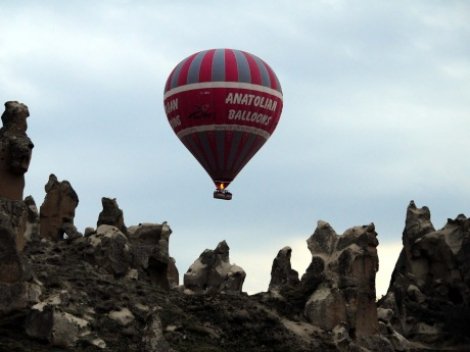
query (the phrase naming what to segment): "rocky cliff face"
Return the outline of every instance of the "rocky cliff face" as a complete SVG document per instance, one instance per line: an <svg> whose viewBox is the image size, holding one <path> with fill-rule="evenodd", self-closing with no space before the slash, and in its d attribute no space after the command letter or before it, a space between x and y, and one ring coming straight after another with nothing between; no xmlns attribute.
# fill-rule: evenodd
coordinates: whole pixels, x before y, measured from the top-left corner
<svg viewBox="0 0 470 352"><path fill-rule="evenodd" d="M470 267L469 263L470 253L470 220L461 214L454 219L448 219L447 223L441 230L436 230L431 222L430 210L426 207L418 208L412 200L407 210L406 224L403 234L403 248L392 276L389 289L385 297L380 300L379 305L383 310L389 310L388 324L408 339L423 341L436 346L452 340L461 341L468 338L470 323Z"/></svg>
<svg viewBox="0 0 470 352"><path fill-rule="evenodd" d="M26 118L30 115L26 105L13 101L5 103L5 110L1 117L3 126L0 130L0 317L4 315L29 306L38 300L42 290L34 281L33 274L23 254L27 241L32 239L37 232L38 215L33 199L29 197L23 201L24 175L28 168L31 156L33 145L26 133L27 127Z"/></svg>
<svg viewBox="0 0 470 352"><path fill-rule="evenodd" d="M1 169L0 206L0 351L130 351L158 352L313 351L469 351L470 301L470 222L463 214L451 219L440 231L433 228L429 208L409 204L403 237L403 249L399 258L386 296L375 302L375 277L379 263L377 255L377 233L373 224L353 227L338 235L327 222L321 221L306 243L312 255L310 266L301 276L290 266L291 248L283 247L274 259L268 291L250 296L243 292L245 270L230 262L228 242L222 240L216 248L203 251L186 272L181 287L175 259L169 254L170 226L165 222L142 223L126 227L123 212L113 198L102 198L103 209L98 216L97 227L87 227L82 235L73 224L78 198L70 183L51 175L45 187L46 195L39 213L32 197L22 198L24 177L32 145L20 142L30 148L16 162L21 172L12 174L10 166ZM2 120L7 127L9 139L18 130L23 141L30 141L25 132L25 112L23 104L8 104ZM21 117L19 127L11 127L11 114ZM10 165L12 160L2 157L3 165Z"/></svg>
<svg viewBox="0 0 470 352"><path fill-rule="evenodd" d="M272 276L269 291L273 295L296 303L299 310L311 325L325 332L334 335L337 348L347 350L353 346L357 348L370 348L375 349L378 345L383 349L392 350L392 346L385 336L380 336L375 297L375 276L378 269L378 258L376 248L378 243L374 225L359 226L349 229L339 236L327 222L319 221L316 230L306 242L312 255L311 263L299 282L296 272L290 268L290 248L283 248L273 262Z"/></svg>
<svg viewBox="0 0 470 352"><path fill-rule="evenodd" d="M375 276L378 269L378 258L376 248L378 244L375 229L373 224L367 226L355 227L348 230L341 236L336 235L328 223L320 222L316 231L308 240L309 248L312 253L312 260L315 268L319 265L324 268L322 272L316 272L314 277L321 277L316 288L308 299L305 309L305 314L312 323L325 330L331 331L337 324L342 324L346 327L349 334L354 337L365 337L376 335L378 331L377 310L375 300ZM312 281L309 272L303 279L307 286Z"/></svg>

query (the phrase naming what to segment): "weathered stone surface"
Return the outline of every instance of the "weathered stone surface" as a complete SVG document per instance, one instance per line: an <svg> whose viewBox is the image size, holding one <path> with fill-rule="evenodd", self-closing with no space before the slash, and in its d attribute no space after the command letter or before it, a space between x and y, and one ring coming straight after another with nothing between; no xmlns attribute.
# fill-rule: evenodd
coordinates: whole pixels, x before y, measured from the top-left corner
<svg viewBox="0 0 470 352"><path fill-rule="evenodd" d="M39 302L42 291L42 286L32 281L18 281L20 282L10 283L0 282L0 317L22 311Z"/></svg>
<svg viewBox="0 0 470 352"><path fill-rule="evenodd" d="M118 309L120 310L114 310L108 313L108 317L112 320L116 322L121 326L123 327L127 326L132 323L135 319L135 317L130 310L126 307L122 308Z"/></svg>
<svg viewBox="0 0 470 352"><path fill-rule="evenodd" d="M166 340L163 334L163 329L161 320L156 311L155 311L148 315L146 325L143 332L141 347L141 352L174 352L174 349L172 349Z"/></svg>
<svg viewBox="0 0 470 352"><path fill-rule="evenodd" d="M171 229L165 221L163 224L147 223L129 227L127 236L116 227L111 225L101 225L95 230L89 229L86 236L79 238L76 242L87 261L117 278L125 277L132 280L147 279L160 288L167 289L178 286L178 272L174 260L169 255L169 237L171 233Z"/></svg>
<svg viewBox="0 0 470 352"><path fill-rule="evenodd" d="M393 272L390 286L386 296L380 300L379 305L383 308L393 310L393 316L390 320L390 325L397 333L415 341L437 344L448 340L451 335L456 341L468 341L468 329L463 327L470 327L470 292L469 271L470 245L470 220L461 214L454 219L448 219L447 223L441 230L435 230L431 222L430 210L426 207L418 208L413 201L408 205L406 223L403 235L403 248Z"/></svg>
<svg viewBox="0 0 470 352"><path fill-rule="evenodd" d="M89 321L64 311L62 311L53 305L46 305L36 304L33 308L27 318L25 325L25 332L31 337L37 338L48 342L53 346L63 347L65 348L74 346L80 338L90 334L89 325Z"/></svg>
<svg viewBox="0 0 470 352"><path fill-rule="evenodd" d="M229 247L225 241L221 241L217 246L215 250L206 249L190 267L184 276L184 284L185 288L198 293L229 292L241 292L243 284L246 274L242 268L234 264L230 264L229 257Z"/></svg>
<svg viewBox="0 0 470 352"><path fill-rule="evenodd" d="M175 288L179 286L179 272L176 265L176 261L174 257L169 257L168 267L167 271L167 275L170 288Z"/></svg>
<svg viewBox="0 0 470 352"><path fill-rule="evenodd" d="M103 208L99 215L97 223L97 228L101 225L111 225L117 227L122 233L127 234L127 227L125 226L124 219L123 211L119 207L117 203L116 199L114 199L103 197L102 200L102 204Z"/></svg>
<svg viewBox="0 0 470 352"><path fill-rule="evenodd" d="M378 245L374 224L371 224L367 226L355 227L346 231L340 238L338 245L338 249L342 251L337 260L339 275L338 287L343 293L346 303L348 315L348 320L354 331L355 337L369 336L377 334L378 330L377 309L376 304L375 277L378 270L378 257L376 248Z"/></svg>
<svg viewBox="0 0 470 352"><path fill-rule="evenodd" d="M86 260L95 265L96 265L107 272L116 276L121 277L125 275L131 267L132 263L132 258L128 238L116 227L109 225L100 225L94 234L86 237L79 242L83 242L87 245L83 250Z"/></svg>
<svg viewBox="0 0 470 352"><path fill-rule="evenodd" d="M5 110L1 117L3 126L0 130L0 198L21 201L23 198L23 192L25 184L24 174L27 172L31 158L32 150L34 146L26 133L27 127L26 119L29 115L29 111L27 106L21 103L14 101L5 102Z"/></svg>
<svg viewBox="0 0 470 352"><path fill-rule="evenodd" d="M18 250L16 242L16 235L11 228L0 225L0 317L11 312L21 310L37 302L41 293L41 288L37 284L32 282L31 272L22 254Z"/></svg>
<svg viewBox="0 0 470 352"><path fill-rule="evenodd" d="M0 199L0 316L16 311L24 309L38 300L42 289L37 284L32 281L32 274L27 262L22 253L26 243L28 234L33 231L32 228L35 221L31 216L30 209L25 202L5 199Z"/></svg>
<svg viewBox="0 0 470 352"><path fill-rule="evenodd" d="M305 313L308 319L315 325L326 331L331 331L336 325L343 324L348 330L348 335L351 328L348 322L346 304L344 297L338 288L331 288L326 285L319 286L306 303L305 308Z"/></svg>
<svg viewBox="0 0 470 352"><path fill-rule="evenodd" d="M38 300L42 289L32 279L32 274L26 259L22 253L28 236L32 235L34 224L37 224L37 219L34 218L32 211L25 202L5 199L0 199L0 316L12 312L24 309Z"/></svg>
<svg viewBox="0 0 470 352"><path fill-rule="evenodd" d="M271 272L271 280L269 286L269 292L281 292L287 289L287 290L296 288L300 283L297 271L296 271L291 268L291 257L292 249L289 247L283 247L278 253L277 257L274 259Z"/></svg>
<svg viewBox="0 0 470 352"><path fill-rule="evenodd" d="M326 269L327 258L324 258L318 255L313 255L310 263L306 270L306 272L302 275L300 285L300 290L299 294L303 297L303 301L306 302L310 296L316 289L320 284L326 280L326 274L325 267Z"/></svg>
<svg viewBox="0 0 470 352"><path fill-rule="evenodd" d="M14 237L15 246L18 252L22 252L27 240L29 227L28 227L30 216L30 210L26 203L22 201L16 201L0 198L0 227L10 229Z"/></svg>
<svg viewBox="0 0 470 352"><path fill-rule="evenodd" d="M151 223L142 223L137 226L129 227L128 234L132 253L133 267L138 269L142 274L147 276L155 283L161 287L166 289L170 287L169 275L174 275L174 271L169 273L169 270L177 269L175 266L169 269L174 263L171 262L169 255L169 238L172 232L170 227L165 221L161 224Z"/></svg>
<svg viewBox="0 0 470 352"><path fill-rule="evenodd" d="M41 237L49 240L56 241L63 239L65 233L69 236L76 237L77 231L74 225L75 210L79 202L78 196L68 181L61 181L60 183L55 175L51 174L45 188L46 194L45 199L40 208L40 233Z"/></svg>
<svg viewBox="0 0 470 352"><path fill-rule="evenodd" d="M379 330L381 335L386 337L393 347L395 351L409 351L413 347L417 347L416 345L409 341L403 336L396 331L393 327L391 323L394 314L393 310L379 307L377 311L379 322Z"/></svg>
<svg viewBox="0 0 470 352"><path fill-rule="evenodd" d="M378 244L374 225L352 227L339 237L327 222L320 221L316 230L307 242L312 254L312 262L302 278L301 288L306 292L313 291L305 306L305 313L308 319L315 325L330 332L337 324L342 324L348 328L349 335L355 338L375 335L378 331L378 323L375 299L375 276L378 269L378 258L376 248Z"/></svg>
<svg viewBox="0 0 470 352"><path fill-rule="evenodd" d="M329 223L319 220L316 228L313 234L307 241L307 245L311 253L315 253L317 255L322 254L331 255L335 249L338 238L336 233Z"/></svg>
<svg viewBox="0 0 470 352"><path fill-rule="evenodd" d="M27 208L27 213L26 228L23 237L26 242L34 240L39 240L40 236L39 221L39 212L37 207L35 201L32 196L25 197L24 203Z"/></svg>
<svg viewBox="0 0 470 352"><path fill-rule="evenodd" d="M16 243L15 235L12 230L6 227L0 227L0 282L9 283L15 283L24 280L24 271L23 262L19 252L17 248Z"/></svg>

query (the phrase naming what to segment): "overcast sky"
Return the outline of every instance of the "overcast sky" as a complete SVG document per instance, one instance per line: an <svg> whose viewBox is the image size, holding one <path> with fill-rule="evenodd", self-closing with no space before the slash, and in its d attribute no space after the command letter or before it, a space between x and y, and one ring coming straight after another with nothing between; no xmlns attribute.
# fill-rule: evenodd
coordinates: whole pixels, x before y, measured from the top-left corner
<svg viewBox="0 0 470 352"><path fill-rule="evenodd" d="M75 221L79 230L96 225L102 196L117 198L127 224L168 221L173 230L169 253L175 257L181 276L205 248L213 248L224 238L231 248L230 259L248 272L244 288L250 292L267 290L272 262L279 249L287 245L293 248L293 266L302 274L310 261L305 241L315 229L318 219L328 221L339 234L352 226L375 223L379 241L380 268L377 283L379 293L384 293L399 250L407 205L413 198L418 206L429 205L435 227L441 228L448 217L455 218L459 213L470 214L470 1L379 1L375 0L275 1L32 1L2 0L0 4L0 101L19 100L30 107L29 134L35 145L25 191L40 205L44 198L44 186L51 172L71 182L80 199ZM276 132L231 184L232 202L212 199L213 182L172 132L163 110L163 86L175 64L196 51L223 47L244 50L263 58L277 74L284 92L284 109Z"/></svg>

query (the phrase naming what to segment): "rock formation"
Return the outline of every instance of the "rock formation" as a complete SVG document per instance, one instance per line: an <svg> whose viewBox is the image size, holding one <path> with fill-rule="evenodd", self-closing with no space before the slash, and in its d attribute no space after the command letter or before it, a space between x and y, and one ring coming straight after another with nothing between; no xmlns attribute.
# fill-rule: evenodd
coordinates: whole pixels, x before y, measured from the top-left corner
<svg viewBox="0 0 470 352"><path fill-rule="evenodd" d="M28 238L31 234L30 232L34 231L34 227L37 222L31 213L32 211L26 202L20 201L16 201L0 198L0 227L7 228L11 231L14 237L14 242L16 249L20 252L22 252Z"/></svg>
<svg viewBox="0 0 470 352"><path fill-rule="evenodd" d="M23 237L26 243L27 242L40 239L39 218L39 212L36 205L35 201L32 196L27 196L24 201L24 203L26 206L26 211L27 215L25 232L23 233Z"/></svg>
<svg viewBox="0 0 470 352"><path fill-rule="evenodd" d="M167 352L175 352L175 350L170 347L164 336L162 323L157 311L149 313L147 319L147 323L145 327L143 332L141 350L144 351Z"/></svg>
<svg viewBox="0 0 470 352"><path fill-rule="evenodd" d="M378 258L376 248L378 244L375 229L373 224L351 228L339 237L328 223L320 221L315 232L308 240L308 246L312 254L312 261L301 281L302 286L313 290L305 305L305 313L308 319L315 325L330 332L338 325L343 325L351 337L365 337L377 334L378 330L378 324L375 300L375 276L378 269Z"/></svg>
<svg viewBox="0 0 470 352"><path fill-rule="evenodd" d="M5 110L1 117L3 126L0 130L0 317L8 314L13 311L20 310L38 301L41 290L40 286L35 283L27 261L23 255L23 251L28 240L37 235L37 211L35 214L34 200L30 196L23 202L23 194L25 183L24 175L27 171L30 163L33 144L26 133L27 127L26 118L30 115L27 106L15 101L5 102Z"/></svg>
<svg viewBox="0 0 470 352"><path fill-rule="evenodd" d="M68 181L61 181L60 183L55 175L51 174L45 187L46 195L43 203L40 208L40 236L49 240L56 241L63 239L65 234L70 238L81 236L74 225L75 210L79 202L78 196Z"/></svg>
<svg viewBox="0 0 470 352"><path fill-rule="evenodd" d="M32 150L34 146L26 133L27 127L26 119L29 115L29 111L27 106L21 103L14 101L5 102L5 110L1 117L3 126L0 130L0 198L19 201L23 200L23 192L25 184L24 174L28 171Z"/></svg>
<svg viewBox="0 0 470 352"><path fill-rule="evenodd" d="M173 281L170 266L175 263L169 255L168 244L171 230L167 223L129 226L127 236L115 226L103 224L70 241L28 240L22 252L16 250L15 238L10 225L0 228L0 331L0 350L22 350L47 351L54 347L79 352L103 350L123 351L212 352L259 351L269 352L349 351L372 352L448 350L469 351L470 342L463 332L469 327L468 291L469 220L461 214L437 232L430 223L429 209L418 209L412 203L408 210L407 224L404 233L404 249L393 275L391 288L376 310L373 280L377 268L376 233L373 225L353 227L338 236L328 223L320 221L314 233L306 242L312 253L312 262L300 280L290 264L291 249L287 247L280 250L274 262L269 292L250 296L240 293L245 275L242 269L229 263L229 246L223 240L215 250L205 250L184 276L185 289L177 288ZM34 203L30 200L26 203L29 210L28 221L34 222Z"/></svg>
<svg viewBox="0 0 470 352"><path fill-rule="evenodd" d="M168 281L170 288L175 288L179 286L179 272L177 267L175 258L171 257L169 257L168 267L167 271L167 275Z"/></svg>
<svg viewBox="0 0 470 352"><path fill-rule="evenodd" d="M396 265L387 294L379 302L380 308L389 312L389 328L393 327L395 331L409 339L421 341L437 346L446 344L451 340L462 342L468 340L470 321L470 220L461 214L454 219L448 219L447 224L441 229L436 231L431 222L431 214L427 207L418 208L413 201L408 205L405 228L403 234L403 247Z"/></svg>
<svg viewBox="0 0 470 352"><path fill-rule="evenodd" d="M73 348L79 340L84 341L89 340L90 345L94 345L102 348L106 347L105 341L97 338L89 338L90 334L89 320L77 316L62 310L58 307L60 303L60 296L55 296L48 301L39 303L33 306L25 322L25 331L28 336L41 340L49 342L52 346L56 346L64 348ZM54 303L53 299L58 299Z"/></svg>
<svg viewBox="0 0 470 352"><path fill-rule="evenodd" d="M99 268L103 271L111 274L116 277L124 277L132 267L132 256L128 238L116 227L109 225L100 225L92 235L77 239L74 243L81 248L85 260Z"/></svg>
<svg viewBox="0 0 470 352"><path fill-rule="evenodd" d="M151 223L142 223L137 226L129 227L129 236L133 258L133 262L135 267L142 271L141 274L145 275L153 282L161 287L166 289L174 285L174 262L169 255L169 239L172 231L169 225L165 221L161 224Z"/></svg>
<svg viewBox="0 0 470 352"><path fill-rule="evenodd" d="M178 285L178 278L173 276L178 274L174 259L169 256L169 237L172 231L165 221L163 224L147 223L129 227L128 237L116 227L111 225L100 225L95 231L87 233L87 236L77 238L72 242L80 251L86 261L116 278L125 278L137 280L144 278L156 286L166 290Z"/></svg>
<svg viewBox="0 0 470 352"><path fill-rule="evenodd" d="M168 253L168 242L171 230L167 224L142 224L130 227L129 238L113 225L101 225L87 236L80 236L71 241L34 241L27 247L28 255L41 286L46 288L45 292L28 291L31 297L13 297L0 281L0 297L7 300L4 305L0 304L0 313L19 312L24 316L24 332L31 338L46 342L53 346L75 349L79 345L101 349L106 348L111 340L111 345L118 346L123 336L115 330L121 331L125 335L138 336L138 331L143 331L140 342L136 344L148 348L158 344L168 347L163 334L160 318L157 311L153 311L147 306L149 290L169 290L168 264L171 260ZM2 268L9 268L9 281L25 274L8 264L8 258L0 257ZM1 308L8 305L12 308L7 311ZM134 293L126 292L133 286ZM97 325L101 326L97 335ZM133 295L131 303L129 295Z"/></svg>
<svg viewBox="0 0 470 352"><path fill-rule="evenodd" d="M28 263L23 253L26 244L34 235L37 228L37 217L35 217L32 198L28 198L28 202L24 202L15 200L0 199L0 317L13 311L25 308L29 305L38 301L41 292L41 288L34 279Z"/></svg>
<svg viewBox="0 0 470 352"><path fill-rule="evenodd" d="M198 293L231 292L241 292L243 283L246 275L242 268L234 264L230 264L229 257L229 247L225 241L221 241L217 246L215 250L206 249L190 267L184 275L184 284L185 288Z"/></svg>
<svg viewBox="0 0 470 352"><path fill-rule="evenodd" d="M101 225L111 225L117 227L122 233L127 235L127 227L125 226L124 219L123 211L119 207L117 203L116 199L114 199L103 197L102 202L103 210L100 212L97 223L97 228Z"/></svg>
<svg viewBox="0 0 470 352"><path fill-rule="evenodd" d="M312 236L306 241L312 256L311 263L299 282L297 273L291 269L290 262L291 249L287 247L283 248L278 254L273 263L269 291L273 297L280 295L282 300L286 300L291 307L283 308L293 310L303 309L303 314L311 324L325 332L333 335L336 346L339 350L349 350L353 346L358 349L367 347L373 350L375 345L381 345L384 351L392 349L391 344L386 338L379 336L379 328L375 298L375 276L378 269L378 258L376 248L378 243L374 225L359 226L348 229L343 235L337 235L331 226L327 222L319 221L316 229Z"/></svg>
<svg viewBox="0 0 470 352"><path fill-rule="evenodd" d="M271 280L269 286L269 292L280 292L281 294L287 290L292 290L297 288L300 282L298 272L292 269L290 260L291 258L292 249L289 247L284 247L279 251L277 256L273 262L271 274Z"/></svg>

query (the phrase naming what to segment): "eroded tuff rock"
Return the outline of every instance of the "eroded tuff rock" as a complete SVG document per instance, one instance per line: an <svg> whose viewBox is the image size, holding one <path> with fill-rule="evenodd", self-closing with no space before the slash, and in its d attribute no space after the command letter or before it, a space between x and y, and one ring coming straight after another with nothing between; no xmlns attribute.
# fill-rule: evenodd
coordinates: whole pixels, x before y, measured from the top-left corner
<svg viewBox="0 0 470 352"><path fill-rule="evenodd" d="M154 312L149 313L146 320L146 325L143 332L142 341L141 347L142 351L161 352L175 352L175 350L170 347L164 336L162 323L159 315L157 311L152 311Z"/></svg>
<svg viewBox="0 0 470 352"><path fill-rule="evenodd" d="M83 238L79 238L75 241L82 249L85 259L93 265L102 270L117 277L121 277L127 274L132 267L132 254L128 239L118 228L110 225L100 225L92 235Z"/></svg>
<svg viewBox="0 0 470 352"><path fill-rule="evenodd" d="M369 283L367 271L374 267L375 231L372 225L352 228L339 237L326 222L319 222L319 226L307 242L312 254L312 263L300 282L285 280L294 276L290 267L290 250L286 247L279 252L273 272L277 275L273 291L250 296L242 293L234 295L211 289L197 292L208 294L189 294L188 290L164 288L156 278L165 275L148 272L149 268L162 269L162 264L171 262L167 246L170 230L167 224L143 224L129 227L128 237L113 225L101 225L96 229L89 229L86 236L69 241L31 241L25 246L23 255L28 259L30 268L25 267L17 282L9 283L12 295L5 295L5 283L0 283L0 307L16 307L7 311L0 309L0 350L16 350L47 351L53 348L84 352L103 350L121 351L236 352L241 351L264 352L355 351L429 351L445 344L446 350L467 351L470 343L456 341L454 336L444 330L438 343L427 342L418 335L404 337L395 325L401 321L395 299L393 307L380 306L376 313L380 330L372 335L364 335L364 320L370 312L358 293ZM468 246L465 233L468 229L466 217L459 216L445 227L446 242L463 262L463 281L468 282L468 264L464 260ZM219 271L214 286L220 288L221 273L230 265L228 245L222 241L212 253L213 270L199 270L202 276ZM430 305L426 290L419 288L422 296L413 287L404 291L424 303L422 314L436 314L436 305ZM416 306L405 305L407 323L416 318ZM425 278L441 273L440 266L431 265ZM450 256L438 246L439 254L425 254L426 258ZM432 231L416 239L415 246L427 236L440 231ZM205 264L200 260L195 267L204 269ZM466 306L454 304L454 308L464 310ZM312 314L322 318L325 322L318 322ZM413 209L412 214L418 214L420 209ZM409 228L416 229L411 220ZM25 283L29 283L29 291L25 289ZM121 267L118 258L126 265ZM412 262L409 268L417 268ZM464 321L460 328L468 326ZM432 250L426 245L424 251Z"/></svg>
<svg viewBox="0 0 470 352"><path fill-rule="evenodd" d="M132 252L134 266L141 270L141 274L146 276L153 282L163 288L167 289L174 286L174 271L177 270L174 264L174 260L169 257L169 239L172 231L169 225L165 221L161 224L151 223L142 223L136 226L131 227L128 229Z"/></svg>
<svg viewBox="0 0 470 352"><path fill-rule="evenodd" d="M41 293L41 288L34 279L28 262L23 254L24 240L19 241L18 238L24 238L24 232L18 232L18 227L12 226L12 220L16 216L8 217L5 213L5 207L2 207L0 214L0 318L4 315L15 311L24 309L29 305L37 302ZM14 202L12 209L19 209L14 206L21 204L21 202L13 201L0 200L0 204L7 202ZM18 208L21 209L23 214L27 213L26 204Z"/></svg>
<svg viewBox="0 0 470 352"><path fill-rule="evenodd" d="M23 235L26 242L36 240L40 238L39 212L34 199L32 196L27 196L24 201L24 203L26 206L26 212L27 214L25 231Z"/></svg>
<svg viewBox="0 0 470 352"><path fill-rule="evenodd" d="M78 196L68 181L59 181L55 175L51 174L45 187L46 195L43 203L40 208L40 233L41 237L49 240L56 241L63 239L65 234L70 238L75 238L81 236L74 225L75 210L79 202Z"/></svg>
<svg viewBox="0 0 470 352"><path fill-rule="evenodd" d="M372 336L378 334L378 324L375 297L375 276L378 269L378 258L376 248L378 243L374 225L360 226L349 229L341 236L336 235L330 225L324 222L319 222L316 231L308 240L308 246L312 254L312 262L302 280L303 287L315 288L305 305L305 314L313 324L325 330L330 331L340 324L344 325L351 336L356 338Z"/></svg>
<svg viewBox="0 0 470 352"><path fill-rule="evenodd" d="M28 336L41 340L46 341L53 346L68 348L74 347L79 340L83 341L87 341L91 344L101 348L107 347L104 341L91 335L90 327L91 317L86 318L77 316L61 309L61 297L58 295L53 297L50 297L48 301L38 303L33 306L25 322L25 331Z"/></svg>
<svg viewBox="0 0 470 352"><path fill-rule="evenodd" d="M101 225L110 225L114 226L119 229L122 233L127 235L127 227L125 226L124 219L123 211L119 207L116 200L111 198L103 197L102 200L102 206L103 208L99 215L97 223L97 228Z"/></svg>
<svg viewBox="0 0 470 352"><path fill-rule="evenodd" d="M13 232L10 228L1 226L0 229L0 259L1 263L0 272L0 282L9 283L14 283L22 280L24 274L24 270L22 261L21 256L16 246L15 236Z"/></svg>
<svg viewBox="0 0 470 352"><path fill-rule="evenodd" d="M174 259L169 256L169 238L172 230L165 221L163 224L145 223L129 227L127 236L116 227L111 225L101 225L95 230L89 230L86 236L75 239L73 243L80 248L85 260L101 270L118 278L125 277L136 280L144 278L162 289L178 286L178 273Z"/></svg>
<svg viewBox="0 0 470 352"><path fill-rule="evenodd" d="M175 288L179 286L179 272L177 267L175 258L171 257L169 257L168 267L167 272L168 281L170 288Z"/></svg>
<svg viewBox="0 0 470 352"><path fill-rule="evenodd" d="M271 272L271 279L268 290L271 292L278 292L282 293L286 290L296 289L300 283L299 278L298 272L291 268L291 257L292 249L289 247L283 247L278 253L277 257L274 259Z"/></svg>
<svg viewBox="0 0 470 352"><path fill-rule="evenodd" d="M26 133L27 127L26 119L30 115L27 106L15 101L5 102L5 110L1 117L3 126L0 130L0 318L13 312L23 310L29 305L38 301L42 288L35 282L27 260L23 255L23 251L27 242L37 235L38 219L33 197L27 197L23 202L23 192L25 184L24 175L27 171L29 166L33 144Z"/></svg>
<svg viewBox="0 0 470 352"><path fill-rule="evenodd" d="M390 316L388 327L411 340L429 343L437 347L451 341L458 342L470 341L468 335L470 323L470 220L461 214L454 219L448 219L447 223L441 230L436 230L431 222L430 210L426 207L418 208L413 201L408 205L406 223L402 238L404 247L401 252L393 273L389 289L385 297L380 300L379 304L382 309L388 310Z"/></svg>
<svg viewBox="0 0 470 352"><path fill-rule="evenodd" d="M336 348L341 351L358 350L376 350L378 345L382 351L392 351L392 345L386 338L379 336L379 328L375 298L375 276L378 269L378 258L376 248L378 243L374 225L359 226L348 229L343 235L337 235L334 230L327 222L319 221L316 230L306 243L312 254L312 261L299 282L296 273L290 268L290 248L283 248L273 262L270 292L281 295L280 299L283 306L282 310L301 311L310 324L333 336Z"/></svg>
<svg viewBox="0 0 470 352"><path fill-rule="evenodd" d="M16 311L20 311L37 302L41 293L41 287L34 279L28 262L22 253L23 245L19 246L17 229L11 226L7 218L5 222L4 207L0 213L0 322L2 317ZM0 200L0 204L3 202L12 202Z"/></svg>
<svg viewBox="0 0 470 352"><path fill-rule="evenodd" d="M16 201L0 198L0 226L11 230L15 238L15 248L21 253L27 241L38 236L38 216L33 197L28 197L23 201Z"/></svg>
<svg viewBox="0 0 470 352"><path fill-rule="evenodd" d="M21 318L15 318L10 321L0 320L0 350L28 350L40 352L58 348L64 350L85 352L102 350L121 352L154 351L201 352L205 351L220 352L237 352L242 350L249 352L308 352L313 350L330 351L335 350L330 344L315 336L306 323L296 322L293 317L280 315L261 301L259 297L250 297L245 294L231 294L215 293L208 295L186 294L182 289L163 290L146 275L117 277L84 258L82 242L86 240L80 238L73 241L37 241L26 247L26 253L31 262L33 272L37 273L44 289L38 303L30 305Z"/></svg>
<svg viewBox="0 0 470 352"><path fill-rule="evenodd" d="M155 295L164 300L169 288L168 267L170 260L168 250L168 242L171 230L168 224L147 224L130 227L129 237L123 234L117 227L110 225L101 225L86 236L81 236L71 241L36 241L27 247L31 261L45 292L34 301L30 301L24 322L25 333L31 338L46 342L52 346L76 350L80 346L90 346L97 349L107 348L111 345L113 350L128 350L159 351L172 351L164 337L159 313L153 304L151 309L147 304L150 300L154 303ZM123 336L132 338L128 342L121 347ZM158 349L148 349L158 346Z"/></svg>
<svg viewBox="0 0 470 352"><path fill-rule="evenodd" d="M243 284L246 274L242 268L234 264L230 264L229 257L229 247L225 241L221 241L217 246L215 250L206 249L190 267L184 275L184 284L185 288L198 293L229 292L241 292Z"/></svg>
<svg viewBox="0 0 470 352"><path fill-rule="evenodd" d="M32 142L26 134L27 126L26 120L29 115L29 111L27 106L21 103L14 101L5 102L5 110L1 117L3 126L0 130L0 198L4 198L19 201L23 200L23 192L25 184L24 174L27 172L31 158L32 150L34 146Z"/></svg>

